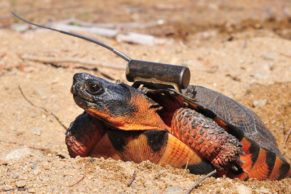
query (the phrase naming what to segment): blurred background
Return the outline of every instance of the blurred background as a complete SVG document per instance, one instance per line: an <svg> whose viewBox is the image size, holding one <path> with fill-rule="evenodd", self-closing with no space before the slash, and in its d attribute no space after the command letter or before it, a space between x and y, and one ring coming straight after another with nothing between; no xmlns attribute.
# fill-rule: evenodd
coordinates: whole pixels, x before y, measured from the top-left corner
<svg viewBox="0 0 291 194"><path fill-rule="evenodd" d="M287 38L291 37L290 29L291 5L291 1L280 0L276 1L268 0L259 0L255 1L247 0L233 0L235 1L223 0L214 1L200 0L195 1L187 0L176 1L174 0L166 0L158 2L153 0L143 1L136 0L98 1L87 0L81 1L69 1L47 0L36 1L30 0L0 0L0 28L9 27L12 23L17 22L15 19L11 18L9 12L13 10L30 20L43 23L49 22L53 22L70 19L74 19L99 25L106 24L111 27L119 27L127 31L131 30L136 31L140 31L154 35L172 37L184 40L198 33L213 30L212 35L216 33L221 34L225 34L240 32L257 29L268 29L273 31L283 37Z"/></svg>
<svg viewBox="0 0 291 194"><path fill-rule="evenodd" d="M128 83L125 78L125 62L105 49L82 40L28 25L11 16L10 10L31 21L64 30L78 32L102 41L124 52L132 58L165 63L187 65L192 73L191 84L201 85L223 93L246 105L256 112L276 137L279 148L290 163L291 156L291 119L291 0L167 0L161 1L117 0L95 1L91 0L75 1L45 0L0 0L0 192L75 193L186 193L198 176L191 175L184 170L157 166L147 162L138 165L130 162L84 158L70 159L64 140L65 129L82 111L74 102L70 92L73 74L79 72L87 72L112 81L119 80ZM223 178L218 179L210 178L194 192L201 193L287 193L291 191L291 179L274 182L262 181L252 181L244 182ZM137 172L134 182L129 188L128 183L132 178L133 172Z"/></svg>

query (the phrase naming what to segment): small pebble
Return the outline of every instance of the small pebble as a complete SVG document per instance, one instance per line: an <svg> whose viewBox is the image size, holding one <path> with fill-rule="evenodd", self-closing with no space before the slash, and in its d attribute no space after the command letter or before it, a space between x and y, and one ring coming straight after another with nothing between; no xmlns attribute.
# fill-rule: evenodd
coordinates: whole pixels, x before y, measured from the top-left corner
<svg viewBox="0 0 291 194"><path fill-rule="evenodd" d="M170 186L172 187L168 187L165 192L167 194L176 194L183 193L183 189L179 188L181 187L176 187Z"/></svg>
<svg viewBox="0 0 291 194"><path fill-rule="evenodd" d="M14 179L18 179L19 177L19 173L14 173L10 175L12 176L11 177Z"/></svg>
<svg viewBox="0 0 291 194"><path fill-rule="evenodd" d="M4 160L8 161L9 160L16 160L22 158L31 154L31 152L32 154L31 149L25 147L23 148L15 149L9 152L4 159Z"/></svg>
<svg viewBox="0 0 291 194"><path fill-rule="evenodd" d="M260 99L256 100L253 100L253 106L256 107L262 107L266 105L267 101L266 99Z"/></svg>
<svg viewBox="0 0 291 194"><path fill-rule="evenodd" d="M219 31L213 30L207 30L209 31L204 31L200 33L197 33L198 37L201 39L205 40L209 40L209 39L217 36L218 32Z"/></svg>
<svg viewBox="0 0 291 194"><path fill-rule="evenodd" d="M40 136L42 131L42 129L40 128L32 128L31 132L32 130L32 134Z"/></svg>
<svg viewBox="0 0 291 194"><path fill-rule="evenodd" d="M26 186L26 182L22 180L16 182L16 186L19 188L22 188Z"/></svg>
<svg viewBox="0 0 291 194"><path fill-rule="evenodd" d="M254 190L258 193L263 194L272 194L272 192L268 189L264 187L261 187L261 188Z"/></svg>
<svg viewBox="0 0 291 194"><path fill-rule="evenodd" d="M23 32L29 29L28 25L26 24L14 24L10 27L16 31L21 32Z"/></svg>
<svg viewBox="0 0 291 194"><path fill-rule="evenodd" d="M276 53L268 52L266 53L264 53L260 56L265 60L274 61L276 57L275 54Z"/></svg>
<svg viewBox="0 0 291 194"><path fill-rule="evenodd" d="M236 187L238 194L252 194L252 189L251 188L241 184L236 184Z"/></svg>
<svg viewBox="0 0 291 194"><path fill-rule="evenodd" d="M0 189L3 191L11 191L15 189L10 185L5 185Z"/></svg>
<svg viewBox="0 0 291 194"><path fill-rule="evenodd" d="M37 164L33 164L31 167L32 172L34 175L38 175L41 171L38 165Z"/></svg>
<svg viewBox="0 0 291 194"><path fill-rule="evenodd" d="M50 166L48 162L44 162L46 163L42 163L44 164L42 165L45 170L49 170L50 168Z"/></svg>
<svg viewBox="0 0 291 194"><path fill-rule="evenodd" d="M41 171L39 170L34 170L33 173L35 175L39 175Z"/></svg>
<svg viewBox="0 0 291 194"><path fill-rule="evenodd" d="M257 72L259 73L255 73L254 76L255 78L261 80L268 79L269 77L269 73L265 72Z"/></svg>

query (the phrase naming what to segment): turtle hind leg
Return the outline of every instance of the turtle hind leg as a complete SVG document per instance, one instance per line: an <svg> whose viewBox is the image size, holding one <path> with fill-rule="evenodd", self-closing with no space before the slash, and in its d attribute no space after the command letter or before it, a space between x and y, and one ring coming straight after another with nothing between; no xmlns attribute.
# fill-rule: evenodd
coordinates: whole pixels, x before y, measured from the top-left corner
<svg viewBox="0 0 291 194"><path fill-rule="evenodd" d="M226 132L224 129L217 125L214 121L195 111L191 109L185 108L179 108L174 114L171 125L172 134L173 134L201 156L206 159L210 161L215 168L219 171L233 171L237 170L237 174L241 172L239 155L242 154L242 150L240 142L234 137Z"/></svg>

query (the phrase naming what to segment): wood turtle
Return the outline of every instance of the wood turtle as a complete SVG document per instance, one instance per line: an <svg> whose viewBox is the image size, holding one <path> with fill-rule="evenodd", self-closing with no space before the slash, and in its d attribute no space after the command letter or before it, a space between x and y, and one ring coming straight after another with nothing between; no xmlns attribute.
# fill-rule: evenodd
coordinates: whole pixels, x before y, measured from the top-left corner
<svg viewBox="0 0 291 194"><path fill-rule="evenodd" d="M76 104L85 110L71 125L66 134L66 143L71 157L79 156L109 157L126 161L140 162L147 160L159 164L183 168L187 167L191 173L200 174L206 174L216 169L218 176L225 175L229 177L242 179L255 178L261 180L268 179L275 180L291 176L290 166L279 151L274 137L255 113L232 99L212 90L199 86L189 86L180 92L168 88L164 89L135 88L123 83L113 83L86 73L78 73L74 75L71 91Z"/></svg>
<svg viewBox="0 0 291 194"><path fill-rule="evenodd" d="M291 176L290 166L279 151L274 137L261 121L256 114L237 102L219 93L200 86L189 86L181 91L162 87L159 81L175 83L173 78L185 87L190 79L190 72L185 73L186 68L137 60L133 60L121 52L97 40L75 33L68 32L33 23L13 13L16 18L32 25L83 39L103 47L113 52L128 62L127 80L136 82L131 86L121 83L112 83L85 73L75 74L72 89L72 93L77 104L86 111L71 124L66 136L66 142L71 156L101 156L138 162L145 160L164 165L168 164L178 167L188 167L191 172L203 174L216 169L219 175L225 175L242 179L254 178L261 179L280 179ZM136 88L138 81L143 81L147 77L156 79L150 88ZM159 71L154 71L158 64ZM184 71L186 77L181 76Z"/></svg>

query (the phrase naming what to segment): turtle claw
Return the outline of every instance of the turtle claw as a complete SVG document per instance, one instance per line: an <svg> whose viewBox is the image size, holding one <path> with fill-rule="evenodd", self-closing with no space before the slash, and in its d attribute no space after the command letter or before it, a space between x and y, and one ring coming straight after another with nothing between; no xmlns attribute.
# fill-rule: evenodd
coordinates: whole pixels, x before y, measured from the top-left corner
<svg viewBox="0 0 291 194"><path fill-rule="evenodd" d="M116 80L115 83L117 84L119 84L124 83L120 80Z"/></svg>
<svg viewBox="0 0 291 194"><path fill-rule="evenodd" d="M215 163L213 160L212 163L217 170L217 171L222 172L224 172L229 173L234 175L238 175L244 172L241 166L242 165L242 161L238 158L234 160L232 160L229 158L225 159L224 161L220 160L219 159L219 164L216 162L218 162L216 159Z"/></svg>
<svg viewBox="0 0 291 194"><path fill-rule="evenodd" d="M142 93L147 94L149 91L149 89L145 87L140 87L139 89Z"/></svg>
<svg viewBox="0 0 291 194"><path fill-rule="evenodd" d="M243 169L241 168L242 167L236 164L232 164L234 165L231 165L230 169L229 169L232 174L237 175L243 173Z"/></svg>

